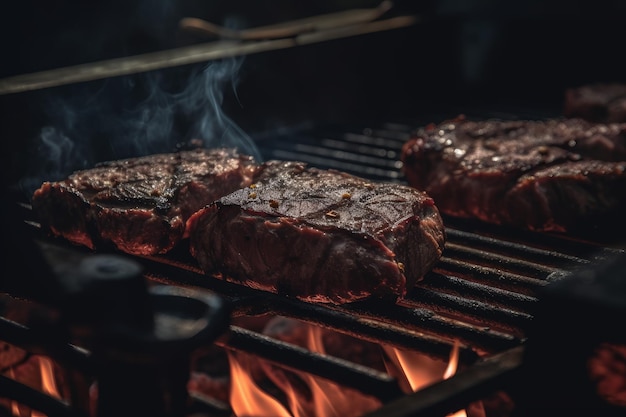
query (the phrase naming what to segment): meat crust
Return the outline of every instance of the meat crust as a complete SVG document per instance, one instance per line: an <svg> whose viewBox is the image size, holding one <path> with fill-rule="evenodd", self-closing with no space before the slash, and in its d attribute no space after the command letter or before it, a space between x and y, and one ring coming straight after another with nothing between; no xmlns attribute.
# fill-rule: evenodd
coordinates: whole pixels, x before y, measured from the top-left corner
<svg viewBox="0 0 626 417"><path fill-rule="evenodd" d="M622 224L619 218L626 206L626 124L597 124L578 119L558 119L543 121L511 121L493 120L471 121L462 117L419 129L411 139L405 143L401 156L404 173L409 184L425 191L433 197L442 213L452 216L479 219L490 223L511 225L537 231L571 232L575 234L587 235L614 229L616 224Z"/></svg>
<svg viewBox="0 0 626 417"><path fill-rule="evenodd" d="M593 122L610 123L626 122L626 84L610 83L596 83L567 89L565 95L563 113L566 117L586 119Z"/></svg>
<svg viewBox="0 0 626 417"><path fill-rule="evenodd" d="M343 303L371 297L400 297L439 260L444 246L445 234L441 217L432 199L425 193L405 185L374 183L342 172L310 168L303 163L271 161L263 165L255 183L223 197L191 216L188 225L191 252L205 272L252 287L309 301Z"/></svg>
<svg viewBox="0 0 626 417"><path fill-rule="evenodd" d="M34 192L32 200L33 209L43 227L51 233L91 249L112 248L131 254L142 255L162 254L172 249L184 237L186 220L197 210L225 194L249 184L258 166L250 156L238 154L234 149L198 149L171 153L146 156L102 163L93 168L75 172L66 179L58 182L46 182Z"/></svg>

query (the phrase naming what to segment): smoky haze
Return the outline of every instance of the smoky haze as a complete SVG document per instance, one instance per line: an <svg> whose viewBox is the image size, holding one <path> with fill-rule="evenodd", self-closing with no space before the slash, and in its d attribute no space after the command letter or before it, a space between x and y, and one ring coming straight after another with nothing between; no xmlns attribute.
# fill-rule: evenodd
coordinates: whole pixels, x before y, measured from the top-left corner
<svg viewBox="0 0 626 417"><path fill-rule="evenodd" d="M237 97L237 87L245 57L235 57L203 64L113 78L95 82L77 84L38 93L36 113L40 119L32 120L34 133L27 138L26 162L19 167L17 188L29 196L44 181L60 180L76 170L88 168L102 161L175 151L193 141L204 147L234 147L260 161L261 157L252 140L224 111L226 98L229 105L242 106ZM179 19L185 15L194 15L202 9L191 2L179 2L172 0L143 0L96 2L92 11L80 2L73 0L66 3L42 3L38 13L46 12L63 20L37 42L30 44L41 62L58 67L136 54L180 46ZM223 17L223 25L239 29L243 24L240 17ZM29 69L20 68L16 60L17 72L28 72L45 69L34 66ZM41 17L42 22L52 21Z"/></svg>
<svg viewBox="0 0 626 417"><path fill-rule="evenodd" d="M30 193L43 181L61 179L76 170L90 167L104 160L118 159L174 151L193 142L207 148L226 147L237 148L239 152L254 156L257 161L261 161L261 157L252 139L227 116L222 108L226 91L236 95L238 73L243 61L243 57L238 57L209 63L184 74L179 70L176 77L166 78L163 73L149 73L105 81L96 91L80 90L65 98L53 97L48 100L45 109L49 123L39 131L32 160L37 162L31 167L30 174L23 178L21 188Z"/></svg>

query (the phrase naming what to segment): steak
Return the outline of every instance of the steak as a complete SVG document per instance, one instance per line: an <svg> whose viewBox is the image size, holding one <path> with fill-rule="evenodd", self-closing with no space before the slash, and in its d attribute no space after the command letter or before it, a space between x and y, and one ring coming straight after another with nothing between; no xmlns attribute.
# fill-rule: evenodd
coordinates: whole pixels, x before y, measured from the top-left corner
<svg viewBox="0 0 626 417"><path fill-rule="evenodd" d="M421 128L404 144L401 155L404 173L409 184L430 194L444 215L478 219L495 224L505 224L537 231L570 232L585 235L592 233L596 236L599 231L615 230L616 225L623 224L621 217L626 205L626 124L596 124L579 119L556 119L540 121L468 120L462 116L456 119Z"/></svg>
<svg viewBox="0 0 626 417"><path fill-rule="evenodd" d="M301 162L268 161L264 164L255 183L221 198L194 214L189 220L190 250L206 273L255 288L304 300L339 304L373 297L398 299L439 260L444 246L445 234L441 216L432 199L425 193L405 185L376 183L338 171L312 168Z"/></svg>
<svg viewBox="0 0 626 417"><path fill-rule="evenodd" d="M577 118L582 118L594 122L609 123L626 122L626 84L608 83L599 83L580 86L575 88L570 88L565 91L565 96L563 113L566 117Z"/></svg>
<svg viewBox="0 0 626 417"><path fill-rule="evenodd" d="M45 183L33 193L32 206L43 227L52 234L92 249L110 248L131 254L144 255L162 254L172 249L184 236L186 221L194 212L216 199L251 183L253 175L258 167L250 156L242 155L231 149L196 149L172 153L160 154L101 163L93 168L75 172L62 181Z"/></svg>

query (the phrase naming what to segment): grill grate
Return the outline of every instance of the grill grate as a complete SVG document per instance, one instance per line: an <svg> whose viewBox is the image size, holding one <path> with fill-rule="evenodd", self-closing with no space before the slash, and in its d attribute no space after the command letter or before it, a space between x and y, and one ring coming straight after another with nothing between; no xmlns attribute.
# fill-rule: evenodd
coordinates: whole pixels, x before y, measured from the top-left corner
<svg viewBox="0 0 626 417"><path fill-rule="evenodd" d="M569 272L612 255L621 250L559 236L538 234L444 217L448 239L443 257L433 270L402 300L394 305L370 301L338 306L311 304L270 294L225 281L207 277L184 248L163 256L138 257L148 279L156 283L204 288L216 292L231 302L233 316L273 314L295 318L365 340L417 351L445 360L456 342L460 342L460 361L468 370L477 369L474 387L492 387L479 377L481 366L491 367L493 359L504 355L504 361L517 357L525 341L525 330L533 318L532 313L539 289ZM374 180L404 183L399 158L402 145L410 137L411 125L388 123L374 128L347 128L305 129L257 139L257 143L264 159L300 160L320 168L334 168ZM229 337L216 342L223 348L251 353L288 369L295 369L319 376L378 398L385 404L403 396L395 380L387 375L356 364L312 352L236 326L231 326ZM3 334L16 334L15 340L20 344L20 338L31 339L5 321L0 323L9 330ZM441 398L450 407L456 400Z"/></svg>
<svg viewBox="0 0 626 417"><path fill-rule="evenodd" d="M210 280L191 262L181 261L179 257L152 257L143 259L148 275L155 281L171 284L200 286L231 297L236 315L271 313L295 318L365 340L418 351L446 360L455 340L461 342L461 362L469 365L522 346L525 340L525 329L530 323L537 290L559 277L577 268L611 255L614 251L595 244L551 235L547 236L453 219L446 219L448 239L443 257L436 267L397 305L362 302L340 306L313 305L264 293L219 280ZM410 137L411 125L387 123L378 128L352 129L330 127L326 129L306 129L261 139L257 142L264 159L300 160L317 167L338 169L375 180L404 183L399 158L402 145ZM349 387L363 390L383 400L399 395L396 389L386 390L387 381L369 373L362 374L360 378L345 378L333 372L323 374L318 367L303 366L306 370Z"/></svg>

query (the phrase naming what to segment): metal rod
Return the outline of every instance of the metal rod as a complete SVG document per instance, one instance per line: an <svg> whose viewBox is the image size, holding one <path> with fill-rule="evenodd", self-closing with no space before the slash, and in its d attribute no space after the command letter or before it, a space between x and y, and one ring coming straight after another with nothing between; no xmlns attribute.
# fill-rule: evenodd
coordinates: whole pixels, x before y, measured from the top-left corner
<svg viewBox="0 0 626 417"><path fill-rule="evenodd" d="M403 395L395 378L375 370L334 357L315 353L301 347L284 342L232 325L229 337L216 342L217 345L228 349L246 352L265 359L281 367L304 372L330 380L343 386L356 389L365 394L373 396L384 402L397 398Z"/></svg>
<svg viewBox="0 0 626 417"><path fill-rule="evenodd" d="M533 319L530 313L521 312L506 308L498 307L483 301L469 299L467 298L430 290L425 288L420 288L420 300L413 300L416 305L423 305L436 311L454 314L462 313L470 321L473 316L479 321L492 326L503 325L507 327L512 326L525 326Z"/></svg>
<svg viewBox="0 0 626 417"><path fill-rule="evenodd" d="M34 354L39 354L48 356L63 364L84 372L93 372L93 367L91 353L86 350L68 343L61 342L50 337L50 334L41 332L8 319L4 317L0 316L0 333L2 336L2 340L19 347Z"/></svg>
<svg viewBox="0 0 626 417"><path fill-rule="evenodd" d="M266 311L295 318L354 337L374 343L381 343L400 348L419 351L439 359L448 360L455 336L451 334L444 338L431 335L421 330L394 324L384 321L385 317L376 316L372 318L362 314L355 314L355 310L346 311L341 307L322 306L313 304L303 303L270 295L262 300L252 300L253 307L258 309L261 302L265 303ZM477 355L469 346L462 345L459 350L461 363L471 363L477 359ZM239 307L244 306L245 300L241 300ZM386 305L392 310L393 305ZM236 310L239 306L232 307Z"/></svg>
<svg viewBox="0 0 626 417"><path fill-rule="evenodd" d="M479 362L464 370L460 371L452 377L386 404L364 417L402 417L413 416L428 417L433 416L441 417L457 411L464 408L473 401L480 400L486 396L501 389L522 365L524 351L522 345Z"/></svg>
<svg viewBox="0 0 626 417"><path fill-rule="evenodd" d="M469 298L473 297L483 300L488 300L492 304L510 307L522 311L528 311L537 301L537 297L495 287L494 286L476 282L448 275L439 274L435 272L431 272L417 285L433 290L443 292L448 292ZM419 297L419 288L415 287L407 297L408 298Z"/></svg>
<svg viewBox="0 0 626 417"><path fill-rule="evenodd" d="M35 389L0 374L0 392L5 396L16 402L41 412L50 417L87 417L87 415L74 409L63 401L55 398Z"/></svg>
<svg viewBox="0 0 626 417"><path fill-rule="evenodd" d="M132 74L244 55L273 51L338 39L406 27L413 25L417 18L410 16L402 16L379 21L303 34L290 38L255 41L241 41L223 40L143 54L54 69L0 79L0 95L17 93Z"/></svg>
<svg viewBox="0 0 626 417"><path fill-rule="evenodd" d="M462 242L473 245L484 245L490 248L505 251L509 251L523 257L535 260L542 260L547 263L561 263L566 262L582 264L588 264L590 260L567 254L559 251L533 247L525 244L498 239L488 236L483 236L478 234L456 229L452 227L447 227L446 232L449 240Z"/></svg>
<svg viewBox="0 0 626 417"><path fill-rule="evenodd" d="M489 264L504 270L511 271L522 274L528 274L532 276L545 276L550 274L559 270L559 268L552 267L539 264L535 259L528 261L524 259L516 258L500 254L493 251L487 251L447 241L445 250L447 255L459 260L471 260L474 262L480 262Z"/></svg>
<svg viewBox="0 0 626 417"><path fill-rule="evenodd" d="M498 352L516 346L521 342L519 338L511 334L500 332L483 325L479 326L468 323L463 320L459 320L443 316L436 313L432 309L414 307L410 300L402 300L398 306L389 306L385 309L384 318L385 322L394 324L399 329L418 329L448 339L455 339L466 345L489 352ZM381 320L379 312L366 307L350 306L350 312L362 317Z"/></svg>
<svg viewBox="0 0 626 417"><path fill-rule="evenodd" d="M487 267L476 263L460 260L446 256L442 256L438 263L434 267L434 271L445 274L448 272L472 277L475 279L485 280L490 283L503 287L514 288L521 288L526 289L529 293L546 285L547 280L513 273L493 267Z"/></svg>

